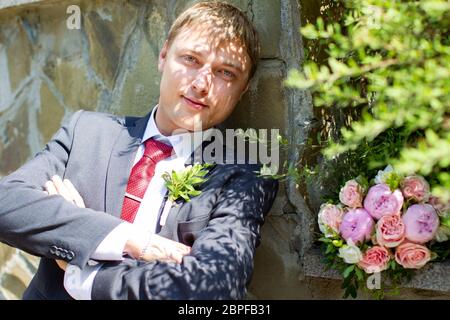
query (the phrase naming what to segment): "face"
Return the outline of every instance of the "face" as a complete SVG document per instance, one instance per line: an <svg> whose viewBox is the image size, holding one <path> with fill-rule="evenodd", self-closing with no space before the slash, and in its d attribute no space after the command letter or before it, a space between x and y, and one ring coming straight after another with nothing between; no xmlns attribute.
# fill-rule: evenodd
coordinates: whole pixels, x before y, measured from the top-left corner
<svg viewBox="0 0 450 320"><path fill-rule="evenodd" d="M208 32L208 27L194 29L186 27L177 35L170 45L166 43L160 53L159 60L159 69L162 74L158 110L156 114L156 122L159 130L165 135L172 135L176 130L193 131L204 130L222 122L230 115L238 101L248 88L248 77L251 64L250 59L244 47L237 41L223 41L219 42Z"/></svg>

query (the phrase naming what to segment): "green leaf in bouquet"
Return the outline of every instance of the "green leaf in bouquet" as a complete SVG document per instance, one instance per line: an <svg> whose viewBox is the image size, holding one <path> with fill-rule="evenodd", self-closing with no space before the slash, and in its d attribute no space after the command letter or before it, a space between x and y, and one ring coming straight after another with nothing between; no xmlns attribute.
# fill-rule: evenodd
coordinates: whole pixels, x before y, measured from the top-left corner
<svg viewBox="0 0 450 320"><path fill-rule="evenodd" d="M366 193L369 188L369 183L368 179L364 176L363 175L360 175L354 179L358 182L358 183L363 189L363 193Z"/></svg>
<svg viewBox="0 0 450 320"><path fill-rule="evenodd" d="M345 278L349 277L350 274L354 271L355 267L355 265L351 265L345 269L343 273L343 277Z"/></svg>
<svg viewBox="0 0 450 320"><path fill-rule="evenodd" d="M399 188L402 177L398 174L394 172L390 172L385 174L385 181L386 183L389 187L391 191L393 191Z"/></svg>
<svg viewBox="0 0 450 320"><path fill-rule="evenodd" d="M390 265L391 269L395 271L395 270L397 266L397 264L395 260L391 260L390 263Z"/></svg>
<svg viewBox="0 0 450 320"><path fill-rule="evenodd" d="M317 239L322 242L329 243L333 241L329 238L325 237L320 237L322 238Z"/></svg>
<svg viewBox="0 0 450 320"><path fill-rule="evenodd" d="M450 227L450 216L447 215L446 217L441 219L441 224L447 227Z"/></svg>
<svg viewBox="0 0 450 320"><path fill-rule="evenodd" d="M355 267L355 271L357 278L359 281L363 281L364 279L364 273L359 267Z"/></svg>
<svg viewBox="0 0 450 320"><path fill-rule="evenodd" d="M333 252L335 247L332 245L332 243L331 243L329 244L328 244L325 254L329 254L329 253Z"/></svg>

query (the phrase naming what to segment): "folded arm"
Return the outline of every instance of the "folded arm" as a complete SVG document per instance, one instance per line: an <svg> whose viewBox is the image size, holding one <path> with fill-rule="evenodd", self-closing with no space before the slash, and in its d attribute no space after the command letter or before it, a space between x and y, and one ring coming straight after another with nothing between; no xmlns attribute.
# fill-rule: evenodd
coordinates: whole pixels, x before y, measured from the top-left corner
<svg viewBox="0 0 450 320"><path fill-rule="evenodd" d="M208 225L199 234L192 247L191 253L183 258L182 264L176 264L161 262L145 262L127 259L121 262L109 262L104 264L95 277L92 290L92 299L240 299L244 297L247 283L250 279L253 269L253 261L255 249L259 242L260 230L265 215L269 210L275 197L278 185L276 181L269 179L256 178L252 172L235 178L224 188L212 213Z"/></svg>
<svg viewBox="0 0 450 320"><path fill-rule="evenodd" d="M74 204L66 201L58 195L48 196L43 188L46 182L54 175L64 176L65 169L69 158L76 124L83 112L77 112L66 125L62 127L40 153L16 171L0 181L0 241L38 256L50 258L61 258L81 267L85 266L91 254L108 233L123 222L116 217L86 208L81 208Z"/></svg>

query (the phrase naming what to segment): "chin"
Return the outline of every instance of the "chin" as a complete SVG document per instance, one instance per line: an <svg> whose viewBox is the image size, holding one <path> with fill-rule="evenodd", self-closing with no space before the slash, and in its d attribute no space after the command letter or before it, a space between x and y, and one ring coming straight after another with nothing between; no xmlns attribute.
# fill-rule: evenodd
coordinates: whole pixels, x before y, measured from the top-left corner
<svg viewBox="0 0 450 320"><path fill-rule="evenodd" d="M201 120L194 119L190 118L191 119L186 119L185 121L181 121L178 123L179 127L189 131L198 131L203 130L204 126L204 122Z"/></svg>

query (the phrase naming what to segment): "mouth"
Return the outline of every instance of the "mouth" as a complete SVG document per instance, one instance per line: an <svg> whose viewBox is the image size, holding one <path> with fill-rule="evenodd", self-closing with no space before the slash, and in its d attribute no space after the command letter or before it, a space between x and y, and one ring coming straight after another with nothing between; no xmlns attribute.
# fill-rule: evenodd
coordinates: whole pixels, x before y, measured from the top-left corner
<svg viewBox="0 0 450 320"><path fill-rule="evenodd" d="M197 101L192 99L190 99L184 96L182 96L184 101L186 102L186 104L197 110L202 110L204 108L208 107L208 106Z"/></svg>

